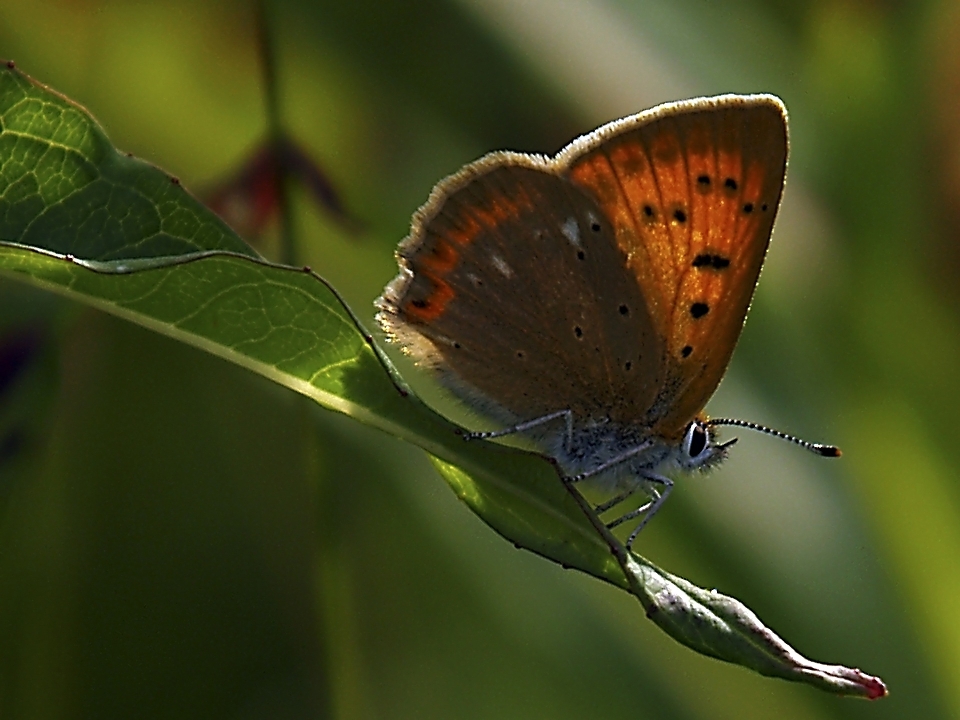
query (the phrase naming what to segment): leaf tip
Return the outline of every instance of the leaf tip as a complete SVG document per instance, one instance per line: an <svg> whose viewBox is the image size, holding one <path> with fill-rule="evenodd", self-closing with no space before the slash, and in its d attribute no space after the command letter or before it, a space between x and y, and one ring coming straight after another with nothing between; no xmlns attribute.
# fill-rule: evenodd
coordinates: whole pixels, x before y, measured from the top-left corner
<svg viewBox="0 0 960 720"><path fill-rule="evenodd" d="M865 697L870 700L874 700L882 698L889 694L887 687L880 678L860 673L862 677L862 685L865 691Z"/></svg>
<svg viewBox="0 0 960 720"><path fill-rule="evenodd" d="M889 694L885 683L878 677L867 674L859 669L840 666L819 666L823 673L818 673L826 683L827 687L842 695L852 695L871 700L875 700L885 697ZM814 669L815 663L809 663L805 669Z"/></svg>

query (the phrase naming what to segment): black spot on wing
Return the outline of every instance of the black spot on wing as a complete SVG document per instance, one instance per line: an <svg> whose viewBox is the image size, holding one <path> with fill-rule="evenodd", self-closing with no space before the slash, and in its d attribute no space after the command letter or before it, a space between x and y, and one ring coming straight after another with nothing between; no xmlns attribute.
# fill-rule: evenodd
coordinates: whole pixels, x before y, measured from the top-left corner
<svg viewBox="0 0 960 720"><path fill-rule="evenodd" d="M692 267L697 268L720 270L727 268L730 264L730 259L719 254L701 253L696 256L692 262Z"/></svg>

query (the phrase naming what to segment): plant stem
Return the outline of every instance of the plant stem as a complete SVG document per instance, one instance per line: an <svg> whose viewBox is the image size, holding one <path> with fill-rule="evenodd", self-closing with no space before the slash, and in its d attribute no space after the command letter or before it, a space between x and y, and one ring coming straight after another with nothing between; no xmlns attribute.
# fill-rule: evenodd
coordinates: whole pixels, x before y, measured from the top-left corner
<svg viewBox="0 0 960 720"><path fill-rule="evenodd" d="M276 170L275 179L279 213L280 251L279 262L288 265L296 265L294 221L290 192L290 180L288 171L286 134L281 118L279 102L279 87L276 70L276 50L266 8L266 0L256 0L257 25L267 126L267 133Z"/></svg>

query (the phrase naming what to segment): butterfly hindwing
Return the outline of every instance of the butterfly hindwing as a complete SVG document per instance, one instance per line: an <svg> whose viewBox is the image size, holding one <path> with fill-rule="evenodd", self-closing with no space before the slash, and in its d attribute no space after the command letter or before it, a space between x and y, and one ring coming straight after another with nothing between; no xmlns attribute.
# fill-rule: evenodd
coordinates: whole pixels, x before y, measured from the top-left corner
<svg viewBox="0 0 960 720"><path fill-rule="evenodd" d="M645 415L663 382L663 338L654 328L639 285L628 268L611 226L593 199L558 173L551 161L530 156L496 153L473 164L441 184L415 218L411 235L398 252L405 271L388 289L381 301L381 323L419 359L435 365L455 391L507 420L531 420L559 410L570 410L576 422L606 418L623 424Z"/></svg>

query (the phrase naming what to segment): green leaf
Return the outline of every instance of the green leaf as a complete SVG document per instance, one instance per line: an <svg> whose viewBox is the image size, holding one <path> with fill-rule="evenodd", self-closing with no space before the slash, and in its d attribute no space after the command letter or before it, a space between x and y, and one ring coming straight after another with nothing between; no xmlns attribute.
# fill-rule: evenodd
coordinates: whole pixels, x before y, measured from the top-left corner
<svg viewBox="0 0 960 720"><path fill-rule="evenodd" d="M802 656L762 623L752 611L737 600L713 590L702 589L683 579L665 572L642 558L633 555L621 558L630 578L630 589L640 600L652 620L678 641L706 655L740 664L764 675L802 682L839 694L876 699L886 696L887 690L882 681L855 668L818 663Z"/></svg>
<svg viewBox="0 0 960 720"><path fill-rule="evenodd" d="M649 617L674 638L702 653L775 676L803 681L840 694L880 697L887 692L880 681L856 670L814 663L797 654L736 600L691 584L626 551L574 488L563 484L554 466L540 457L485 442L465 442L460 429L425 406L408 389L338 294L312 271L273 264L262 259L213 214L162 170L118 152L85 110L8 66L0 69L0 271L163 333L243 366L341 412L423 447L457 495L497 532L520 546L630 591L639 599Z"/></svg>

